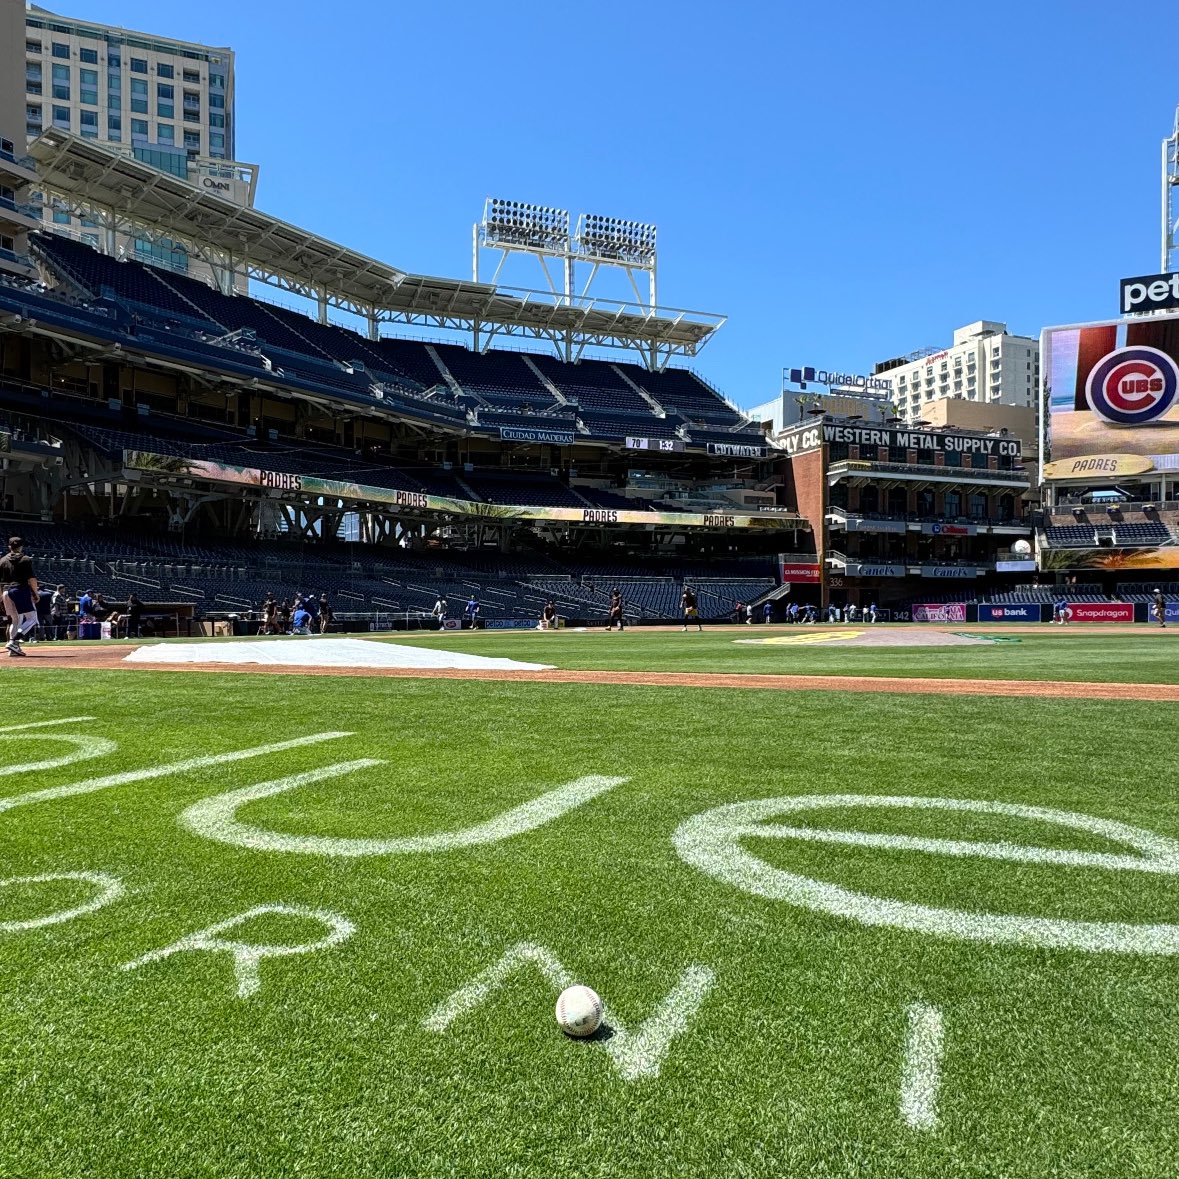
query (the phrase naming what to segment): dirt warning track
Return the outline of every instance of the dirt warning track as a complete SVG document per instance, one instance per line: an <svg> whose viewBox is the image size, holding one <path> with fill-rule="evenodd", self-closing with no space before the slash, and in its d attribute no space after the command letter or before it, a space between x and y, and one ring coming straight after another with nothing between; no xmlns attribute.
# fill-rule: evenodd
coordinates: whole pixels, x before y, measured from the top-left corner
<svg viewBox="0 0 1179 1179"><path fill-rule="evenodd" d="M928 678L635 671L567 670L526 671L407 668L333 667L298 669L281 666L204 663L173 664L127 663L128 648L45 647L32 650L27 659L7 661L5 669L106 670L269 675L273 674L418 679L439 679L499 682L563 683L674 688L727 689L940 695L1179 702L1179 684L1103 683L1076 681Z"/></svg>

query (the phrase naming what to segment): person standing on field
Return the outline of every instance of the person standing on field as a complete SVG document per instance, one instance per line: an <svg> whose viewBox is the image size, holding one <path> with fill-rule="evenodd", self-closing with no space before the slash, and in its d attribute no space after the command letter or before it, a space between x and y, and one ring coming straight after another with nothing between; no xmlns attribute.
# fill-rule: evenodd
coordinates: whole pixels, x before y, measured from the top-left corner
<svg viewBox="0 0 1179 1179"><path fill-rule="evenodd" d="M0 585L4 585L3 602L5 611L10 621L7 649L10 657L24 657L25 653L22 647L22 640L34 630L38 624L37 603L39 595L39 584L34 574L31 560L23 552L24 543L22 537L10 537L7 554L0 561Z"/></svg>
<svg viewBox="0 0 1179 1179"><path fill-rule="evenodd" d="M687 632L690 621L695 621L699 632L703 632L700 618L697 597L694 589L689 586L685 586L682 595L681 602L683 617L683 632Z"/></svg>
<svg viewBox="0 0 1179 1179"><path fill-rule="evenodd" d="M1162 629L1166 627L1166 602L1164 596L1159 588L1153 589L1152 612L1156 620Z"/></svg>

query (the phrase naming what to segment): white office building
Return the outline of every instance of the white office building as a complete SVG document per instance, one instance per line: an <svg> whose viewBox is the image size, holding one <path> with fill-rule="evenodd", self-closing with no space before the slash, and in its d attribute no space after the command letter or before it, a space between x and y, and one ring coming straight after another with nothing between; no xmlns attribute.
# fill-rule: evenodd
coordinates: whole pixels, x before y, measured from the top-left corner
<svg viewBox="0 0 1179 1179"><path fill-rule="evenodd" d="M983 404L1036 408L1040 376L1039 338L1010 335L1004 322L978 321L955 330L951 348L902 362L876 366L876 371L890 377L897 414L911 423L922 419L930 402L945 399L959 399Z"/></svg>

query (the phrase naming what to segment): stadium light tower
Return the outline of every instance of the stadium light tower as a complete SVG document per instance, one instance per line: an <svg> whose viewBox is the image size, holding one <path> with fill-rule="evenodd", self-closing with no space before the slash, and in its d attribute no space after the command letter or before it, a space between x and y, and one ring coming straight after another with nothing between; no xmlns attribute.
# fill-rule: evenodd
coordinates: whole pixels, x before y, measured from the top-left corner
<svg viewBox="0 0 1179 1179"><path fill-rule="evenodd" d="M600 271L605 267L621 269L627 274L639 314L657 314L657 228L652 224L593 214L582 214L577 220L575 233L570 233L571 214L559 208L489 197L485 203L483 218L473 228L473 276L476 282L497 284L507 258L514 253L532 254L540 264L550 296L567 306L586 306L592 297L591 288ZM490 249L500 255L490 278L481 275L481 251ZM555 279L549 260L560 262L560 279ZM566 341L566 351L572 356L572 337ZM646 276L645 293L637 276Z"/></svg>
<svg viewBox="0 0 1179 1179"><path fill-rule="evenodd" d="M1179 271L1179 107L1177 107L1172 135L1162 142L1162 243L1161 272L1166 273Z"/></svg>

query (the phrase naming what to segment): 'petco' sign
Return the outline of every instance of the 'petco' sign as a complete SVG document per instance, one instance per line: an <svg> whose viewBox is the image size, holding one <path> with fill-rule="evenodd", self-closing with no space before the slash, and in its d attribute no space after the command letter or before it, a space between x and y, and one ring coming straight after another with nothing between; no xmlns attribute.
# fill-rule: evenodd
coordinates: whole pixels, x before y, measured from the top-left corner
<svg viewBox="0 0 1179 1179"><path fill-rule="evenodd" d="M1127 314L1179 308L1179 273L1172 273L1121 279L1121 312Z"/></svg>

